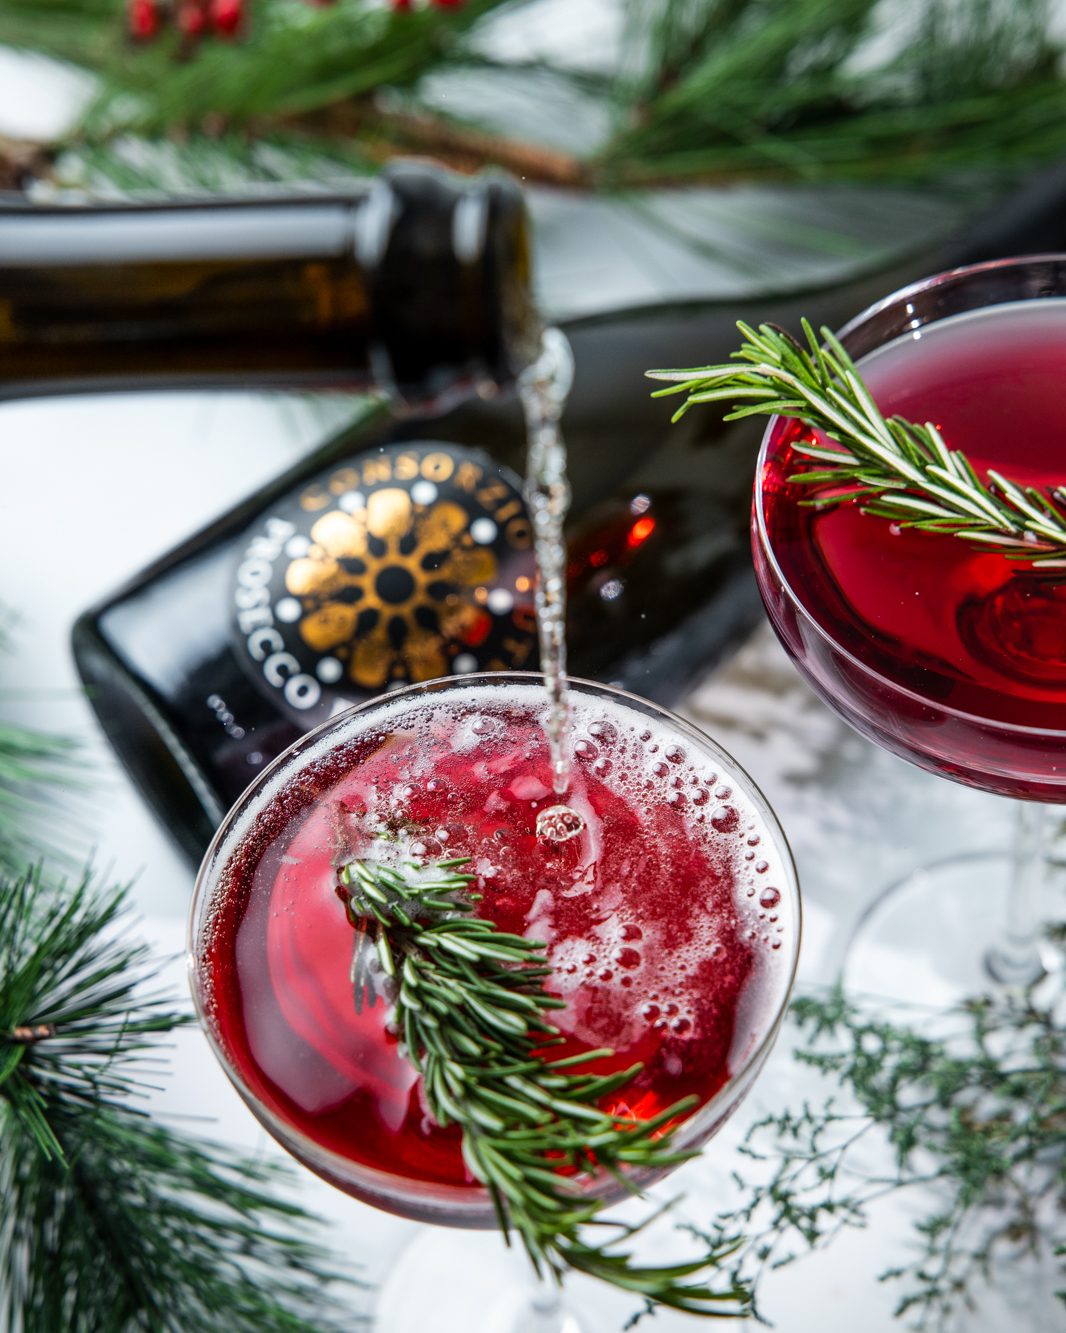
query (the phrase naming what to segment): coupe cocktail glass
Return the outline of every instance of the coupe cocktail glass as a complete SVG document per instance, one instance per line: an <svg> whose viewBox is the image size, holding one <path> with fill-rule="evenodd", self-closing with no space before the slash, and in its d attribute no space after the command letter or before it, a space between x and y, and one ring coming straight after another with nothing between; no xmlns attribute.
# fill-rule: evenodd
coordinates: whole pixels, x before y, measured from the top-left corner
<svg viewBox="0 0 1066 1333"><path fill-rule="evenodd" d="M735 1109L766 1059L784 1015L799 953L800 905L792 860L782 832L760 792L731 758L697 729L655 705L605 686L572 680L571 775L565 804L585 822L579 834L558 842L538 835L538 817L557 803L544 727L549 700L540 675L494 673L432 682L391 693L345 713L299 742L261 775L223 822L199 874L191 918L190 965L195 1002L209 1041L240 1094L267 1130L300 1161L337 1188L385 1210L443 1227L490 1229L497 1224L489 1197L464 1167L457 1128L440 1129L428 1114L414 1069L399 1047L386 1002L356 1007L353 961L360 944L336 895L338 846L368 858L399 855L425 865L466 855L483 899L476 909L506 930L547 941L551 989L569 1002L553 1019L567 1040L563 1054L609 1045L617 1054L603 1068L644 1062L644 1072L609 1103L644 1119L691 1092L701 1103L675 1130L679 1148L702 1145ZM542 1292L539 1314L509 1327L576 1329ZM614 1180L589 1178L589 1194L615 1201L626 1194ZM467 1328L475 1329L477 1273L458 1284L469 1302ZM448 1324L440 1292L433 1291L434 1329Z"/></svg>
<svg viewBox="0 0 1066 1333"><path fill-rule="evenodd" d="M862 512L856 503L809 504L817 490L787 480L806 465L790 446L809 430L794 421L774 417L767 428L759 459L753 516L753 542L760 585L773 627L803 675L829 706L863 735L923 768L1018 802L1013 867L1005 856L969 853L920 870L885 895L861 922L849 953L848 977L857 987L910 998L942 999L996 980L1027 985L1043 973L1039 927L1050 807L1066 801L1066 568L1034 568L976 542L907 529ZM1066 482L1066 258L1049 256L986 263L941 274L891 295L852 321L840 334L883 413L936 424L949 448L962 450L982 477L991 468L1045 494Z"/></svg>

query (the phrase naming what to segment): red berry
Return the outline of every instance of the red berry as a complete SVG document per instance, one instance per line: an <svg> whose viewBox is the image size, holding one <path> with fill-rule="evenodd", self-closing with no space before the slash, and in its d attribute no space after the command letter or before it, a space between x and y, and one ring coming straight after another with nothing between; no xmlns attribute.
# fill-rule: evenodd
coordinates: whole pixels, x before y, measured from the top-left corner
<svg viewBox="0 0 1066 1333"><path fill-rule="evenodd" d="M213 28L219 35L230 36L234 34L244 19L244 0L211 0L210 15Z"/></svg>
<svg viewBox="0 0 1066 1333"><path fill-rule="evenodd" d="M140 41L150 40L158 33L161 23L161 17L157 0L128 0L127 13L128 31L133 38Z"/></svg>
<svg viewBox="0 0 1066 1333"><path fill-rule="evenodd" d="M187 38L198 38L202 36L206 28L207 17L203 6L195 0L190 0L180 5L177 14L178 27Z"/></svg>
<svg viewBox="0 0 1066 1333"><path fill-rule="evenodd" d="M465 0L430 0L438 8L460 8Z"/></svg>

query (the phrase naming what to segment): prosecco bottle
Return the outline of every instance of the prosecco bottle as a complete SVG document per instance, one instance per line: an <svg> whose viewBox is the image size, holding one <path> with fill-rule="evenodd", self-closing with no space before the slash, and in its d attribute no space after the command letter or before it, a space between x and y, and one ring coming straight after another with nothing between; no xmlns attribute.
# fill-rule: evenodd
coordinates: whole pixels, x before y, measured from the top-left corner
<svg viewBox="0 0 1066 1333"><path fill-rule="evenodd" d="M520 189L502 177L463 179L429 167L404 164L349 197L166 206L0 210L0 396L170 385L344 385L382 388L359 422L164 557L79 619L72 634L76 664L106 735L151 807L191 861L198 862L225 810L266 763L333 712L397 684L483 669L535 669L534 562L520 482L527 440L513 384L538 347L540 326L530 295L530 237ZM643 422L627 431L580 409L565 419L575 496L569 535L570 668L670 703L695 669L744 633L759 611L745 538L750 447L687 453L680 432L656 453ZM593 361L578 361L578 402Z"/></svg>

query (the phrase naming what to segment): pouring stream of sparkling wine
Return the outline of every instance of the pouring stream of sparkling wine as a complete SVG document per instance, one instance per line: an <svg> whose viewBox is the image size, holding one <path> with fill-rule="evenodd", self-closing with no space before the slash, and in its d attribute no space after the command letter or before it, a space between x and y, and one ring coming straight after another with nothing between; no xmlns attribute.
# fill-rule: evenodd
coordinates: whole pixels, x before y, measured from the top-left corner
<svg viewBox="0 0 1066 1333"><path fill-rule="evenodd" d="M565 794L569 784L569 759L565 749L569 728L569 706L567 696L565 627L566 607L566 549L562 529L572 496L566 474L566 448L559 423L573 381L574 363L569 343L561 331L551 327L543 332L541 356L519 379L519 395L524 409L528 436L527 474L523 492L533 520L535 554L539 575L535 597L541 664L549 699L547 728L556 795ZM557 832L544 830L547 836L558 838L565 820ZM554 807L556 814L566 807Z"/></svg>

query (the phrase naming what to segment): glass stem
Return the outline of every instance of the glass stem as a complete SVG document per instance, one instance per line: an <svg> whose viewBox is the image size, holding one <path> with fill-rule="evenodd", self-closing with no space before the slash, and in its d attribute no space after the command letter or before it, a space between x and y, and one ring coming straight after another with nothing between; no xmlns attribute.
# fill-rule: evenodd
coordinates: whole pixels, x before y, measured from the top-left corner
<svg viewBox="0 0 1066 1333"><path fill-rule="evenodd" d="M582 1333L582 1328L573 1314L567 1310L563 1290L552 1278L541 1279L531 1270L531 1285L528 1291L528 1299L508 1333Z"/></svg>
<svg viewBox="0 0 1066 1333"><path fill-rule="evenodd" d="M1054 829L1051 810L1043 803L1019 801L1015 803L1015 824L1007 918L1002 940L988 951L985 961L986 970L994 980L1004 985L1027 986L1039 980L1045 972L1038 947L1043 919L1043 894L1047 875L1050 844Z"/></svg>

